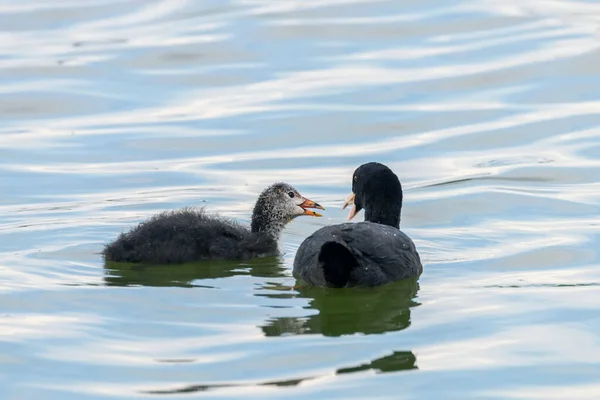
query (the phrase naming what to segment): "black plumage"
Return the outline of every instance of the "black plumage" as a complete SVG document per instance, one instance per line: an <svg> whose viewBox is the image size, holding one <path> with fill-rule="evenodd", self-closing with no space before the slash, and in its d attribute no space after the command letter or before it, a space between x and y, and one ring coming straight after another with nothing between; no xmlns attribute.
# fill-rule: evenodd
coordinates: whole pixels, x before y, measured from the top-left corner
<svg viewBox="0 0 600 400"><path fill-rule="evenodd" d="M207 213L202 209L188 208L160 213L141 223L128 232L122 234L114 241L106 245L102 253L106 261L158 264L174 264L213 259L245 259L276 255L278 251L277 241L286 224L294 218L301 215L321 216L308 208L323 208L318 204L301 196L296 189L285 183L277 183L263 190L255 204L252 217L251 229L231 220Z"/></svg>
<svg viewBox="0 0 600 400"><path fill-rule="evenodd" d="M360 209L365 208L365 222L339 224L321 228L308 237L300 246L294 260L294 276L312 285L332 287L375 286L406 278L418 277L423 270L419 254L412 240L404 233L399 230L401 208L403 196L400 182L395 174L385 165L378 163L368 163L358 167L353 176L353 192L348 202L354 203L348 219L353 218Z"/></svg>

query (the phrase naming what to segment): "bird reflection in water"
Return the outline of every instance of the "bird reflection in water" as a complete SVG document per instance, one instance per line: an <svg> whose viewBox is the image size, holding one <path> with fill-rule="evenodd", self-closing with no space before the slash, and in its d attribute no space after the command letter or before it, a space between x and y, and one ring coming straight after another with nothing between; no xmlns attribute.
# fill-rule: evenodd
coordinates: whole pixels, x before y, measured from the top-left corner
<svg viewBox="0 0 600 400"><path fill-rule="evenodd" d="M189 385L184 387L171 389L142 391L141 393L157 395L168 395L201 392L215 391L226 388L238 388L242 389L251 386L262 386L293 387L305 382L317 379L319 376L304 377L306 378L283 380L267 381L254 384L236 384L234 383ZM416 369L416 359L413 353L409 351L395 353L375 360L369 363L356 366L338 369L335 375L364 371L369 370L373 370L377 373L383 373L394 372L403 370Z"/></svg>
<svg viewBox="0 0 600 400"><path fill-rule="evenodd" d="M308 300L307 310L318 310L318 314L301 317L281 317L268 320L259 327L267 337L314 334L332 337L356 334L380 334L409 328L411 321L411 308L420 305L415 299L419 288L417 279L407 279L375 288L363 289L354 288L340 289L309 287L273 287L265 295L265 287L255 295L276 298L304 298ZM106 262L104 282L109 286L148 286L211 287L202 284L202 280L222 278L240 275L269 278L289 278L289 271L277 256L250 260L246 262L216 261L182 264L175 268L171 265L165 266ZM363 363L340 368L335 371L338 375L372 370L378 374L417 369L415 354L410 351L395 351L382 357ZM163 395L211 391L227 388L243 388L249 386L273 386L284 387L295 386L303 382L320 378L320 376L307 376L303 378L257 382L253 384L243 383L224 383L188 385L180 388L148 390L142 391L147 394Z"/></svg>
<svg viewBox="0 0 600 400"><path fill-rule="evenodd" d="M224 278L241 275L247 275L266 278L287 277L286 267L281 262L278 257L265 257L240 262L225 260L215 260L172 265L134 264L130 263L110 262L105 263L104 283L108 286L142 286L165 287L211 287L201 284L202 280Z"/></svg>
<svg viewBox="0 0 600 400"><path fill-rule="evenodd" d="M401 330L407 328L410 324L410 308L419 305L414 299L417 293L419 286L416 278L411 278L375 288L363 289L327 289L315 287L297 288L299 294L294 297L310 299L309 309L319 310L318 314L302 318L284 317L271 320L265 326L261 327L266 336L278 336L304 334L321 334L325 336L334 336L349 335L357 333L368 334L375 334Z"/></svg>

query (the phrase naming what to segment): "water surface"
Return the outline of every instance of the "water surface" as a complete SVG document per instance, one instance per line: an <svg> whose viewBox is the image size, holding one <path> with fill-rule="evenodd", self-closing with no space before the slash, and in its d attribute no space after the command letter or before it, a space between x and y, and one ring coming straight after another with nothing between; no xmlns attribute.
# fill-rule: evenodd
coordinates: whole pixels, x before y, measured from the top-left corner
<svg viewBox="0 0 600 400"><path fill-rule="evenodd" d="M597 398L600 394L600 293L599 252L600 149L599 4L590 1L508 0L446 1L286 0L175 1L119 0L15 1L0 2L0 188L0 397L8 399L43 398L71 399L185 397L328 398ZM349 190L353 169L373 159L394 168L405 188L402 228L415 240L426 269L419 281L402 282L372 290L335 290L296 288L291 272L294 253L305 236L324 225L345 221L340 207ZM282 240L283 257L236 264L187 265L179 268L104 265L98 253L106 242L157 211L196 204L247 224L256 193L277 179L288 182L327 208L324 218L299 218L289 225Z"/></svg>

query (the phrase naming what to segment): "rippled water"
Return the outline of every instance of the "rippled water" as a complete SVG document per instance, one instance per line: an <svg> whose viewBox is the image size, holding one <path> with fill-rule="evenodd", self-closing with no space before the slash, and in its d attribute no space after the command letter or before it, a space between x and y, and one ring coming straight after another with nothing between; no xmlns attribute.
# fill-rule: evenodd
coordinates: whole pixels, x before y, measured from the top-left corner
<svg viewBox="0 0 600 400"><path fill-rule="evenodd" d="M526 1L229 0L197 1L171 0L5 0L0 3L0 183L0 397L8 399L133 397L380 398L596 398L600 396L599 180L600 170L600 4L589 1L536 0ZM406 188L402 224L419 248L426 269L419 282L402 282L373 290L295 289L291 269L294 252L304 237L321 226L345 220L341 207L355 166L375 159L394 168ZM285 180L327 208L324 219L300 218L290 224L283 239L284 257L241 264L188 265L178 268L104 266L98 253L105 242L158 210L196 204L247 223L256 193L274 180Z"/></svg>

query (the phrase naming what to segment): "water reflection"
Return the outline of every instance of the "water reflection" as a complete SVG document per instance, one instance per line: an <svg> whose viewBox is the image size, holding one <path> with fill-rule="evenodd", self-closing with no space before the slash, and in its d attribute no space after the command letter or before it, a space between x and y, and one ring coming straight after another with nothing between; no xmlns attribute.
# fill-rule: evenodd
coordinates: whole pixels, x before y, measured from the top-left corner
<svg viewBox="0 0 600 400"><path fill-rule="evenodd" d="M287 276L286 269L277 257L267 257L249 260L245 262L219 261L196 262L177 265L159 265L141 264L106 262L104 266L105 270L104 283L108 286L145 286L164 287L168 286L189 287L210 287L196 282L205 279L214 279L230 277L237 275L248 275L256 277L265 277L270 278Z"/></svg>
<svg viewBox="0 0 600 400"><path fill-rule="evenodd" d="M301 297L310 299L310 308L320 312L305 318L291 317L282 317L271 320L265 325L261 327L266 336L276 336L306 334L321 334L325 336L334 336L349 335L357 333L370 334L377 334L406 329L410 324L410 308L420 304L414 300L419 288L417 279L410 279L372 289L326 289L314 287L308 288L298 288Z"/></svg>
<svg viewBox="0 0 600 400"><path fill-rule="evenodd" d="M386 373L417 369L415 355L409 351L394 352L390 355L379 358L364 364L336 369L335 375L360 372L372 370L376 373ZM320 378L320 376L312 376L304 378L279 380L260 382L253 384L236 384L232 383L210 384L202 384L190 385L178 388L161 390L161 389L141 391L146 394L165 395L212 391L229 388L240 388L256 386L270 386L285 387L296 386L303 382Z"/></svg>
<svg viewBox="0 0 600 400"><path fill-rule="evenodd" d="M267 338L304 334L317 334L336 337L355 334L378 334L406 329L411 323L411 308L420 305L415 299L420 286L415 278L369 289L336 289L309 287L295 287L295 292L286 286L262 286L254 295L280 299L291 298L309 300L305 308L319 310L318 314L305 317L282 317L268 320L259 327ZM106 262L104 282L108 286L172 286L187 287L202 286L202 280L244 275L259 277L280 277L289 278L289 272L278 257L251 260L245 263L222 261L201 262L178 265L151 265ZM141 390L143 394L163 395L234 390L262 387L294 387L305 381L317 380L326 376L368 372L389 373L418 369L415 354L409 350L394 350L384 356L336 368L332 371L313 375L249 382L202 382L172 387Z"/></svg>

